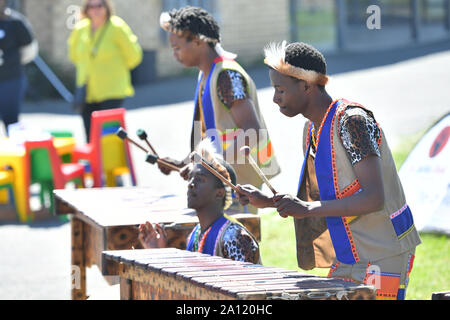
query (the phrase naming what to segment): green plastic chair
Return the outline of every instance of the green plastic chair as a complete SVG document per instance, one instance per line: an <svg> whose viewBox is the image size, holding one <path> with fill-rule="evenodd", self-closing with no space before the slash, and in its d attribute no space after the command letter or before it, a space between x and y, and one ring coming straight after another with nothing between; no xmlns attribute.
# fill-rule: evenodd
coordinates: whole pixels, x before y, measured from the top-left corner
<svg viewBox="0 0 450 320"><path fill-rule="evenodd" d="M52 130L48 131L52 137L57 138L72 138L73 136L73 132L65 130ZM63 163L71 163L72 161L72 156L69 154L65 154L61 156L61 158Z"/></svg>
<svg viewBox="0 0 450 320"><path fill-rule="evenodd" d="M42 141L26 141L25 146L29 157L30 179L31 184L37 183L41 186L40 195L40 199L42 206L45 206L46 195L50 202L49 210L53 213L53 190L56 189L64 188L66 182L75 182L77 186L84 187L83 174L84 173L83 166L79 164L62 164L54 149L52 140L44 140Z"/></svg>

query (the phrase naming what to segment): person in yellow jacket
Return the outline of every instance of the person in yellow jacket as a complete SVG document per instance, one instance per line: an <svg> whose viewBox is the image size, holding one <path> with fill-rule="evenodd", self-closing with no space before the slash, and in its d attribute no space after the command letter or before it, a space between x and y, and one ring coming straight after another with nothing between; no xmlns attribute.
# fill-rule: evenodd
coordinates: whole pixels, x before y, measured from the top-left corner
<svg viewBox="0 0 450 320"><path fill-rule="evenodd" d="M68 40L69 57L76 67L77 74L76 79L76 84L78 88L85 86L86 90L85 98L80 111L82 116L86 134L86 139L89 140L91 115L92 111L121 107L125 98L134 95L130 71L140 64L142 60L142 51L137 38L124 20L117 16L113 15L113 8L110 0L86 0L82 7L82 18L75 26Z"/></svg>

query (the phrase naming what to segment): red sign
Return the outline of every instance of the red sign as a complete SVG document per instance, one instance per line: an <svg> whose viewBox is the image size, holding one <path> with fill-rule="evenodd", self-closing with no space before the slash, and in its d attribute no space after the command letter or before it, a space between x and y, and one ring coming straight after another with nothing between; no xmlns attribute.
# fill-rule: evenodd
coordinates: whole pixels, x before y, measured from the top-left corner
<svg viewBox="0 0 450 320"><path fill-rule="evenodd" d="M447 126L441 131L434 141L430 149L429 153L429 157L432 158L439 154L444 148L448 141L450 137L450 126Z"/></svg>

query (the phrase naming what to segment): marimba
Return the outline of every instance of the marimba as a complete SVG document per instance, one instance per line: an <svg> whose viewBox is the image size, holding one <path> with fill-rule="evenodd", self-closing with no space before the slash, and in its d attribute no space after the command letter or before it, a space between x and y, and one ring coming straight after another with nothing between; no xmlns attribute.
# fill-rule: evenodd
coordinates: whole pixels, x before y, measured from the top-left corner
<svg viewBox="0 0 450 320"><path fill-rule="evenodd" d="M55 205L56 214L71 214L72 250L72 265L79 268L80 279L79 288L75 286L72 290L72 299L86 299L86 268L96 264L102 270L102 250L122 250L136 248L142 248L138 239L138 225L147 221L164 225L167 234L170 247L185 249L187 237L197 223L198 219L194 210L186 208L186 196L161 194L149 187L96 188L54 191ZM260 241L260 221L258 216L253 214L235 214L232 216L242 223Z"/></svg>
<svg viewBox="0 0 450 320"><path fill-rule="evenodd" d="M284 269L253 264L172 248L166 249L152 249L107 251L103 252L102 275L120 275L120 291L121 299L141 299L186 300L192 299L209 300L222 300L237 299L250 300L281 299L327 299L331 300L350 299L375 299L376 294L375 287L334 278L326 278Z"/></svg>
<svg viewBox="0 0 450 320"><path fill-rule="evenodd" d="M447 292L436 292L432 293L431 301L432 300L450 300L450 291L445 291Z"/></svg>

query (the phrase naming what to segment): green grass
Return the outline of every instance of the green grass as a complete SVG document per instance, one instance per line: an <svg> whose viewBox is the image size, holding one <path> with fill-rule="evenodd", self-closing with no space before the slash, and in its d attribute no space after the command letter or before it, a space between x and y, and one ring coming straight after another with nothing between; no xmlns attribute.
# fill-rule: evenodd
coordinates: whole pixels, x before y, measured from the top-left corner
<svg viewBox="0 0 450 320"><path fill-rule="evenodd" d="M422 244L417 247L415 259L407 291L406 300L429 300L433 292L446 291L450 291L450 274L449 270L450 262L450 237L443 235L421 233ZM317 268L309 271L302 270L297 267L296 255L296 244L294 228L292 218L283 219L278 215L276 211L267 211L261 214L261 226L262 240L260 244L261 255L264 265L281 267L292 270L296 270L321 276L327 276L328 269ZM409 153L425 131L422 131L405 139L399 148L392 153L398 169L406 158Z"/></svg>

